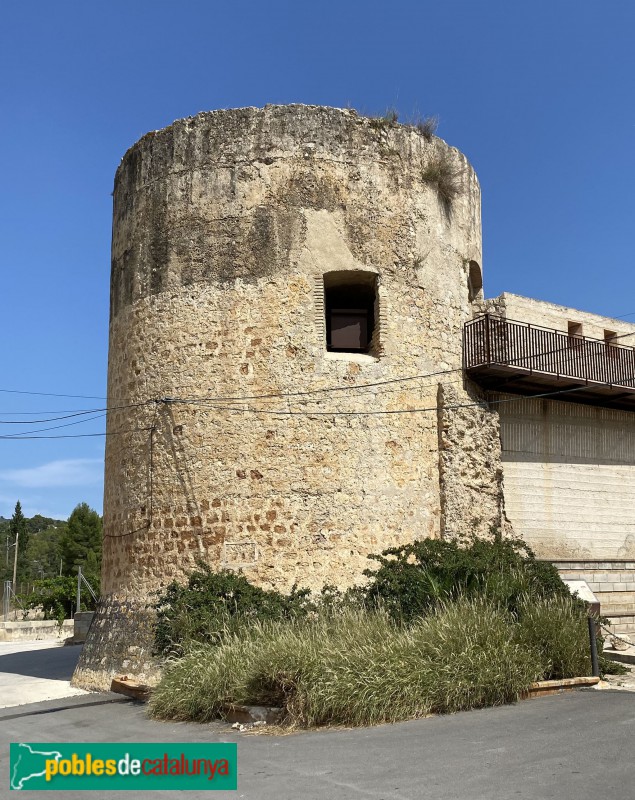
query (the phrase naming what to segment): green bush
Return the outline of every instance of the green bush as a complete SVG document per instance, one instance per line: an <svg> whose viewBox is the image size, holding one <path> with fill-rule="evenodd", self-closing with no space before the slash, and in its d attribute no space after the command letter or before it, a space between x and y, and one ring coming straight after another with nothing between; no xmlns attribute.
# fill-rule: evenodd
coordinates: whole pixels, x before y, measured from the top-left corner
<svg viewBox="0 0 635 800"><path fill-rule="evenodd" d="M442 713L513 701L543 672L539 652L515 641L511 629L514 620L509 613L486 601L462 599L440 607L432 614L407 626L398 625L387 613L379 611L348 610L336 615L326 613L282 622L258 622L250 629L227 637L219 646L200 648L170 662L150 703L151 714L157 718L209 720L223 713L225 707L234 703L262 704L282 707L287 723L304 726L336 724L362 725L396 721L435 712Z"/></svg>
<svg viewBox="0 0 635 800"><path fill-rule="evenodd" d="M306 726L337 724L363 725L512 702L535 680L590 674L586 606L571 595L553 565L539 561L522 541L493 534L487 539L472 537L456 541L424 540L370 557L378 563L377 571L367 570L368 584L343 593L332 587L324 587L321 597L311 599L306 589L285 594L255 588L242 576L229 572L213 573L202 564L185 585L173 583L157 598L157 651L171 656L151 703L151 714L161 718L207 721L222 714L231 704L261 704L282 707L287 724Z"/></svg>
<svg viewBox="0 0 635 800"><path fill-rule="evenodd" d="M369 556L379 563L378 570L365 570L365 574L371 579L365 591L365 604L372 608L379 603L397 619L408 621L430 612L437 604L463 596L488 598L516 614L525 599L569 596L569 592L552 564L538 561L532 551L522 540L502 537L494 532L487 538L473 536L454 540L425 539L400 547L386 550L380 555Z"/></svg>
<svg viewBox="0 0 635 800"><path fill-rule="evenodd" d="M287 619L304 614L313 607L308 590L292 590L288 595L272 590L267 591L250 584L244 576L228 571L212 572L208 566L202 563L189 576L186 584L180 584L174 581L156 595L156 601L149 606L156 611L157 619L155 631L155 653L163 655L183 653L192 647L207 643L216 645L222 637L239 630L255 621Z"/></svg>

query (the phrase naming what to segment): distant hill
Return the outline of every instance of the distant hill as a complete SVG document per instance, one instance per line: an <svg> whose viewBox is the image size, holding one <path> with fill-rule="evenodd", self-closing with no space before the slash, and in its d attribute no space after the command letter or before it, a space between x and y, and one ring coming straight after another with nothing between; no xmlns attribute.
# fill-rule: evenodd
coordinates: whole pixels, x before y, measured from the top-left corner
<svg viewBox="0 0 635 800"><path fill-rule="evenodd" d="M66 524L66 520L61 520L45 517L41 515L36 515L31 518L26 518L26 522L29 533L36 533L43 530L51 528L56 528ZM7 528L11 518L5 518L0 516L0 533Z"/></svg>

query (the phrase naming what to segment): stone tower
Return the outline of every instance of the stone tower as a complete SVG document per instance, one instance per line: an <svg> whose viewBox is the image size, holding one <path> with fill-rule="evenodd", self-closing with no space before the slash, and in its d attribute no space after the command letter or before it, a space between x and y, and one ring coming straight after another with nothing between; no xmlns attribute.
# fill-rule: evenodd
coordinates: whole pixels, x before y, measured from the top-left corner
<svg viewBox="0 0 635 800"><path fill-rule="evenodd" d="M189 571L199 558L218 568L242 569L250 580L266 587L348 585L360 579L369 553L450 530L485 529L501 520L498 425L495 415L473 403L479 396L462 378L461 329L481 297L480 188L474 172L463 155L439 139L385 120L362 118L353 111L309 106L269 106L202 113L145 136L126 153L115 178L111 287L111 301L102 600L75 678L78 685L106 687L114 670L149 676L147 599L154 590Z"/></svg>

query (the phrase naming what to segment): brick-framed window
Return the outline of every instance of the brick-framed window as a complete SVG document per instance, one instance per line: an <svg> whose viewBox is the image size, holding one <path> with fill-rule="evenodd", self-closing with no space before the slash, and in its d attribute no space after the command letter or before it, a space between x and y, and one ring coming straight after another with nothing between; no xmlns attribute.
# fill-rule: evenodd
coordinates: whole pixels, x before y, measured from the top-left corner
<svg viewBox="0 0 635 800"><path fill-rule="evenodd" d="M333 272L324 274L324 299L326 338L326 350L331 352L372 353L375 338L374 336L378 322L376 275L372 273L359 271Z"/></svg>

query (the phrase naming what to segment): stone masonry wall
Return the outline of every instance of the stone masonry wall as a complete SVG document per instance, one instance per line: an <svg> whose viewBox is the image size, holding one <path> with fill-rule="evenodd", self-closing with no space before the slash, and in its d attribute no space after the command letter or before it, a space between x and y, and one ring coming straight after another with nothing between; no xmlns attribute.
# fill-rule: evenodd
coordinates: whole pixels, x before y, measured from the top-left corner
<svg viewBox="0 0 635 800"><path fill-rule="evenodd" d="M361 118L351 111L301 106L209 112L146 136L125 155L115 182L111 295L108 429L104 515L103 606L93 627L103 644L89 642L75 679L79 685L103 686L125 660L135 614L152 591L174 578L181 578L200 558L218 568L240 569L259 585L287 590L295 583L317 589L326 582L346 586L360 580L369 553L458 527L466 513L482 529L501 521L496 422L481 408L445 409L441 435L436 410L438 397L469 403L475 394L463 388L461 373L461 327L473 314L468 292L468 265L481 264L480 192L476 176L463 155L437 138L428 140L412 128ZM380 308L374 356L325 352L323 274L332 271L363 271L375 274ZM452 166L460 190L450 205L442 202L435 186L424 179L426 167L440 157ZM107 638L118 640L117 653L107 656ZM465 460L459 454L467 437L474 441ZM143 657L135 654L136 671L144 672Z"/></svg>

